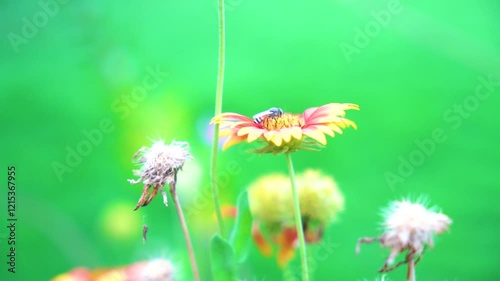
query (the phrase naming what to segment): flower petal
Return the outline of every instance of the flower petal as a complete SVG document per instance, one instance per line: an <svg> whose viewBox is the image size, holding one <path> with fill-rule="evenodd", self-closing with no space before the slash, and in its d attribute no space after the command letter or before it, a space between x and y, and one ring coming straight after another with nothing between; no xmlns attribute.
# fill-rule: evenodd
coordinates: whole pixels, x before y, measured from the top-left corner
<svg viewBox="0 0 500 281"><path fill-rule="evenodd" d="M309 126L308 126L303 129L308 129L320 131L333 137L334 135L331 128L329 126L320 124L315 125Z"/></svg>
<svg viewBox="0 0 500 281"><path fill-rule="evenodd" d="M343 133L340 127L338 126L334 123L330 123L329 125L328 123L329 128L335 132L339 134L342 134Z"/></svg>
<svg viewBox="0 0 500 281"><path fill-rule="evenodd" d="M283 139L281 135L282 134L276 133L271 140L277 147L281 146Z"/></svg>
<svg viewBox="0 0 500 281"><path fill-rule="evenodd" d="M302 138L302 129L298 127L294 127L290 128L292 136L296 139L299 140Z"/></svg>
<svg viewBox="0 0 500 281"><path fill-rule="evenodd" d="M328 121L330 116L334 118L340 116L345 116L345 111L351 109L355 110L359 110L359 106L355 104L349 104L329 103L331 104L324 105L320 107L315 110L310 112L304 112L304 116L307 123L313 123L334 122L332 121ZM321 118L326 118L324 121L321 121ZM306 113L308 113L306 119Z"/></svg>
<svg viewBox="0 0 500 281"><path fill-rule="evenodd" d="M305 120L308 120L313 113L319 108L317 107L313 107L315 108L310 108L304 111L304 113L302 115Z"/></svg>
<svg viewBox="0 0 500 281"><path fill-rule="evenodd" d="M290 141L292 137L292 132L291 128L284 128L279 131L280 135L281 133L281 137L282 137L284 142L286 143L290 142Z"/></svg>
<svg viewBox="0 0 500 281"><path fill-rule="evenodd" d="M250 132L247 137L247 142L249 142L249 143L254 141L261 137L266 131L267 130L261 129L257 129Z"/></svg>
<svg viewBox="0 0 500 281"><path fill-rule="evenodd" d="M312 138L319 142L321 144L326 145L326 138L322 132L317 130L314 130L307 128L303 130L303 134Z"/></svg>
<svg viewBox="0 0 500 281"><path fill-rule="evenodd" d="M256 130L264 130L259 128L258 128L254 126L244 126L246 127L242 127L237 131L237 135L240 136L245 136L252 132Z"/></svg>
<svg viewBox="0 0 500 281"><path fill-rule="evenodd" d="M228 128L223 128L219 130L219 138L224 137L226 137L232 135L236 133L235 130L236 129Z"/></svg>
<svg viewBox="0 0 500 281"><path fill-rule="evenodd" d="M243 137L235 135L231 135L226 141L223 146L222 149L224 151L228 149L228 148L241 142L245 140L246 138L247 137Z"/></svg>
<svg viewBox="0 0 500 281"><path fill-rule="evenodd" d="M261 232L258 223L254 222L252 226L252 237L258 249L261 253L263 256L268 257L272 255L272 249L270 245L264 236Z"/></svg>
<svg viewBox="0 0 500 281"><path fill-rule="evenodd" d="M271 140L276 133L276 131L266 131L268 132L264 132L264 137L265 137L267 141L271 141Z"/></svg>

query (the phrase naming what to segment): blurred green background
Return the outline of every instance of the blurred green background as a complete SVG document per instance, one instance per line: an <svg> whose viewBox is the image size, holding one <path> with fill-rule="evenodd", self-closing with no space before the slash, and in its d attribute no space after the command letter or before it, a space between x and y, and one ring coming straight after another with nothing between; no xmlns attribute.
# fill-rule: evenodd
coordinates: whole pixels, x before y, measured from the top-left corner
<svg viewBox="0 0 500 281"><path fill-rule="evenodd" d="M360 127L357 131L351 129L329 141L328 146L320 153L300 152L293 155L297 173L312 167L334 176L346 198L346 208L339 220L325 231L325 242L335 250L317 258L312 270L315 280L374 280L388 252L377 245L364 246L360 256L355 256L354 247L358 237L379 235L380 209L396 198L425 195L454 220L450 232L438 237L435 250L428 252L417 268L418 281L498 280L499 226L499 142L500 70L500 3L492 0L468 2L446 1L294 1L230 0L226 2L227 36L226 70L223 109L249 116L273 106L295 113L331 102L352 102L360 105L361 111L347 113ZM132 154L155 139L190 141L194 158L179 176L180 197L183 201L203 280L211 280L208 251L209 239L216 230L209 190L210 129L208 123L214 112L218 43L216 0L190 1L104 1L69 1L65 4L46 0L38 1L1 1L0 109L2 136L0 143L2 224L6 224L7 166L17 167L17 272L14 276L6 271L6 226L1 226L1 280L45 280L79 266L93 268L118 266L159 257L171 259L178 269L179 280L190 280L191 273L174 208L165 208L159 198L146 208L132 212L143 187L128 184L133 169ZM218 155L224 205L234 205L237 195L259 176L275 171L286 172L285 157L257 156L245 152L250 146L240 145ZM274 259L266 259L253 247L248 261L240 268L244 280L281 280L282 275ZM429 146L425 155L418 144L432 137L434 130L442 130L446 141ZM389 280L404 280L405 268L388 274ZM149 225L148 243L142 245L142 224ZM81 159L72 159L70 150L84 149ZM67 166L67 171L55 172L54 163ZM398 182L386 179L389 172L400 177ZM229 168L236 163L239 173L228 174ZM103 121L108 131L97 133ZM89 134L96 138L87 148Z"/></svg>

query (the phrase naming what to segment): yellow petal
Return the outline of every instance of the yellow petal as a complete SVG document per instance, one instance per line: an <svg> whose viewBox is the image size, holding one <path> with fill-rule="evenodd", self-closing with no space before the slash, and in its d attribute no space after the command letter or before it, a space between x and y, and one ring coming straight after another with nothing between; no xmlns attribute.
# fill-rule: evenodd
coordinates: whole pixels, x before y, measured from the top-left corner
<svg viewBox="0 0 500 281"><path fill-rule="evenodd" d="M329 126L325 125L324 125L318 124L320 125L315 125L310 127L306 127L314 130L318 130L333 137L334 135L331 128Z"/></svg>
<svg viewBox="0 0 500 281"><path fill-rule="evenodd" d="M339 134L342 134L343 133L340 127L333 123L329 123L331 124L328 124L329 128Z"/></svg>
<svg viewBox="0 0 500 281"><path fill-rule="evenodd" d="M275 145L279 147L280 146L281 146L283 139L281 135L282 134L276 133L271 140Z"/></svg>
<svg viewBox="0 0 500 281"><path fill-rule="evenodd" d="M265 137L267 141L271 141L271 140L276 133L276 131L266 131L268 132L264 132L264 137Z"/></svg>
<svg viewBox="0 0 500 281"><path fill-rule="evenodd" d="M323 133L320 131L308 129L307 128L303 130L303 134L310 137L314 139L320 143L324 145L326 145L326 139Z"/></svg>
<svg viewBox="0 0 500 281"><path fill-rule="evenodd" d="M248 133L247 140L249 143L252 142L261 137L264 132L266 132L265 130L261 129L255 129L257 130L252 130L249 134Z"/></svg>
<svg viewBox="0 0 500 281"><path fill-rule="evenodd" d="M237 135L239 136L243 136L247 135L253 131L255 130L259 130L258 128L251 126L244 126L246 127L242 127L237 131Z"/></svg>
<svg viewBox="0 0 500 281"><path fill-rule="evenodd" d="M226 137L234 134L234 129L228 128L223 128L225 129L220 129L219 133L219 137Z"/></svg>
<svg viewBox="0 0 500 281"><path fill-rule="evenodd" d="M291 142L290 141L292 136L292 130L289 128L284 128L280 130L279 133L283 139L285 143Z"/></svg>
<svg viewBox="0 0 500 281"><path fill-rule="evenodd" d="M291 133L291 135L296 139L300 140L302 137L302 129L298 127L292 127L291 129L290 127Z"/></svg>

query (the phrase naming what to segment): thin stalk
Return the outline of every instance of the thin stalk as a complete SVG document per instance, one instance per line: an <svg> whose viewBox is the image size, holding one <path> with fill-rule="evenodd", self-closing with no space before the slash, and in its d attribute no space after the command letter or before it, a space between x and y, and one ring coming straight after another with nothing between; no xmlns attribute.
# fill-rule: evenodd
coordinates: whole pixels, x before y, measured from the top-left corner
<svg viewBox="0 0 500 281"><path fill-rule="evenodd" d="M222 110L223 85L224 77L225 46L225 30L224 7L224 0L219 0L218 5L219 29L219 48L218 71L216 94L215 115L221 114ZM214 127L213 140L211 158L211 183L214 206L218 224L219 234L225 239L225 231L221 208L217 178L217 157L219 133L219 124L215 123Z"/></svg>
<svg viewBox="0 0 500 281"><path fill-rule="evenodd" d="M293 196L294 210L296 229L298 236L301 261L302 269L302 281L308 281L309 279L306 247L303 229L302 222L298 192L296 182L295 174L291 157L290 153L285 153L286 157L289 171L292 189Z"/></svg>
<svg viewBox="0 0 500 281"><path fill-rule="evenodd" d="M408 268L407 277L407 281L416 281L415 270L415 261L413 257L413 255L410 260L408 262Z"/></svg>
<svg viewBox="0 0 500 281"><path fill-rule="evenodd" d="M194 278L195 281L200 281L199 273L195 257L193 248L188 229L182 209L181 205L176 192L176 181L173 181L170 185L170 191L174 201L177 211L183 232L187 247L190 260Z"/></svg>

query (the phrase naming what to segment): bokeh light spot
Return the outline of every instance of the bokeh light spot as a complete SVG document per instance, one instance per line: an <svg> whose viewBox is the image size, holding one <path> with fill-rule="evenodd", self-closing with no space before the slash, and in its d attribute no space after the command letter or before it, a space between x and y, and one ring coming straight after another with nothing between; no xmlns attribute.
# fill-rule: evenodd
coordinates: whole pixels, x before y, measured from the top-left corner
<svg viewBox="0 0 500 281"><path fill-rule="evenodd" d="M124 240L132 239L141 233L141 223L139 215L133 211L134 203L121 201L109 204L101 216L101 228L106 236L113 239Z"/></svg>

